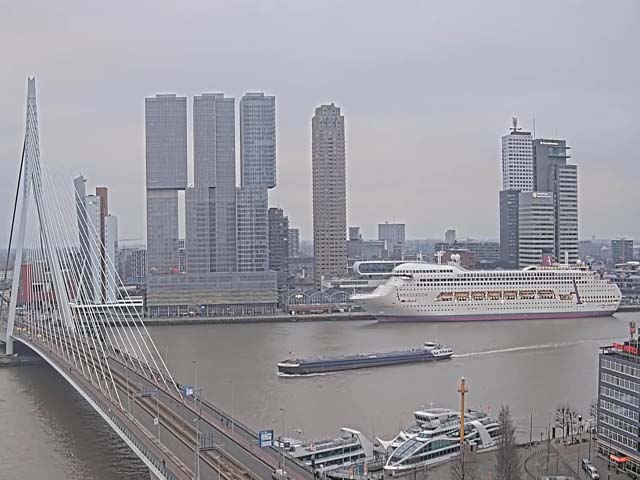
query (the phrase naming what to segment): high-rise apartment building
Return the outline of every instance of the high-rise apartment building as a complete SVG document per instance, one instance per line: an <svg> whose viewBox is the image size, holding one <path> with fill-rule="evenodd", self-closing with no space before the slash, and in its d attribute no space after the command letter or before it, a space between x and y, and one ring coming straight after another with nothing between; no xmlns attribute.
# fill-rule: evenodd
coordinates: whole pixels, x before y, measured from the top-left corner
<svg viewBox="0 0 640 480"><path fill-rule="evenodd" d="M187 187L187 97L178 97L174 94L160 94L153 98L145 98L146 177L147 223L147 248L146 261L149 276L175 274L179 273L178 245L179 229L178 207L179 203L179 192Z"/></svg>
<svg viewBox="0 0 640 480"><path fill-rule="evenodd" d="M632 239L620 238L611 240L611 258L613 264L625 263L634 260L634 243Z"/></svg>
<svg viewBox="0 0 640 480"><path fill-rule="evenodd" d="M273 271L285 271L287 268L287 262L289 255L289 221L281 208L269 208L268 213L269 235L269 269Z"/></svg>
<svg viewBox="0 0 640 480"><path fill-rule="evenodd" d="M346 181L344 117L341 115L340 108L332 104L317 107L312 122L312 166L313 188L313 233L315 266L314 273L314 281L317 288L321 288L322 280L345 275L347 262L346 245Z"/></svg>
<svg viewBox="0 0 640 480"><path fill-rule="evenodd" d="M300 256L300 238L299 229L295 228L289 228L288 233L288 258L295 258Z"/></svg>
<svg viewBox="0 0 640 480"><path fill-rule="evenodd" d="M534 187L533 139L532 134L526 131L522 131L517 122L517 118L513 118L513 126L510 133L502 137L502 190L532 191Z"/></svg>
<svg viewBox="0 0 640 480"><path fill-rule="evenodd" d="M547 261L553 261L555 246L555 220L554 195L550 192L520 192L519 197L519 217L518 224L519 250L518 255L520 268L532 265L539 265Z"/></svg>
<svg viewBox="0 0 640 480"><path fill-rule="evenodd" d="M95 195L100 199L100 229L99 233L101 242L100 244L101 254L101 283L102 287L101 294L101 298L104 300L107 296L106 286L109 281L106 276L108 266L106 262L107 256L106 256L105 219L109 214L108 203L108 189L105 187L96 187L95 191L96 191Z"/></svg>

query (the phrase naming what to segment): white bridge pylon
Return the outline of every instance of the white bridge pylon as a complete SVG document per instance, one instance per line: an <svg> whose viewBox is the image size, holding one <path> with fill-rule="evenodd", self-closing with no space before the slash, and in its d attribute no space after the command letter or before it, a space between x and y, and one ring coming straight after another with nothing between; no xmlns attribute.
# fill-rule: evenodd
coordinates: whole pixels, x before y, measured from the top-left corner
<svg viewBox="0 0 640 480"><path fill-rule="evenodd" d="M104 278L115 271L114 259L107 256L95 222L78 212L79 198L71 175L56 173L41 159L39 141L35 78L29 78L26 111L26 127L16 202L17 223L14 215L11 235L15 257L6 333L7 353L13 353L13 343L16 339L50 353L67 364L69 371L82 376L107 395L118 408L123 408L114 367L131 369L167 391L179 393L175 382L147 329L137 308L126 292L116 273L116 292L123 292L113 303L88 304L82 299L93 298L87 290L96 286L88 284L87 269L99 269L94 278ZM105 258L89 258L97 253Z"/></svg>

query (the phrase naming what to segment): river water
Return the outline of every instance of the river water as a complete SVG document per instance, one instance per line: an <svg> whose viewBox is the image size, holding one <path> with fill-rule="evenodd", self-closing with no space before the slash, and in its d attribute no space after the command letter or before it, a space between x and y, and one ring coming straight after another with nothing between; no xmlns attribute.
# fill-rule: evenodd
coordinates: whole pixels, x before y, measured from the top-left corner
<svg viewBox="0 0 640 480"><path fill-rule="evenodd" d="M154 327L150 330L173 373L182 383L197 383L204 395L257 430L271 427L279 434L284 416L286 434L311 439L336 435L341 425L359 429L367 434L389 438L411 422L414 409L430 405L456 408L459 403L457 389L460 376L466 377L469 390L466 405L496 414L501 404L509 404L523 439L529 436L530 415L533 415L533 439L547 427L558 404L569 404L585 415L597 393L597 347L627 337L629 320L640 320L640 313L627 313L608 318L514 322L483 322L440 324L381 324L374 322L336 322ZM146 478L144 468L92 410L51 368L41 365L0 370L0 479L91 479L102 480ZM281 377L276 374L276 363L292 354L299 356L330 355L412 348L434 338L454 348L456 357L449 361L344 372L308 377Z"/></svg>

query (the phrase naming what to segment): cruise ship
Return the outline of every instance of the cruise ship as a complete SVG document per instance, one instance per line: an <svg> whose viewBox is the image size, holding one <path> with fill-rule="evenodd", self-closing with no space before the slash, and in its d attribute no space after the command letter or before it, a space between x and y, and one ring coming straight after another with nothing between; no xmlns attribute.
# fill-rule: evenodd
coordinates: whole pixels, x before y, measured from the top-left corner
<svg viewBox="0 0 640 480"><path fill-rule="evenodd" d="M460 429L461 417L460 412L443 408L431 408L413 413L418 423L406 431L401 432L394 439L387 441L377 439L378 443L386 450L387 458L384 470L393 475L405 473L424 467L447 461L459 455L460 449ZM483 412L468 410L464 412L465 424L465 443L472 446L474 450L480 452L495 448L500 435L500 424Z"/></svg>
<svg viewBox="0 0 640 480"><path fill-rule="evenodd" d="M455 261L448 264L432 264L416 262L402 264L394 268L391 276L384 285L377 287L373 292L353 295L351 300L380 321L444 321L501 320L568 318L612 315L617 309L621 300L621 294L617 285L581 264L576 265L530 266L520 270L466 270Z"/></svg>
<svg viewBox="0 0 640 480"><path fill-rule="evenodd" d="M288 438L285 444L288 452L296 461L310 467L320 473L345 466L349 466L373 457L373 444L359 431L348 428L341 428L339 438L305 442Z"/></svg>

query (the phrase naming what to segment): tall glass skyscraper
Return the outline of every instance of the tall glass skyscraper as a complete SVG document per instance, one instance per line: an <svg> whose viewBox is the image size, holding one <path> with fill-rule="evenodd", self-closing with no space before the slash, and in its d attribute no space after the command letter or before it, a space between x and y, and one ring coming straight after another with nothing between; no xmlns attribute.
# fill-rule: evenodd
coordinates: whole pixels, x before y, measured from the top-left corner
<svg viewBox="0 0 640 480"><path fill-rule="evenodd" d="M235 159L235 100L220 94L204 94L194 97L193 112L194 162L194 187L187 190L186 197L187 223L187 271L194 273L217 272L232 272L237 271Z"/></svg>
<svg viewBox="0 0 640 480"><path fill-rule="evenodd" d="M178 246L179 228L178 203L178 191L186 189L187 183L187 97L178 97L174 94L162 94L155 97L145 99L146 173L147 213L147 250L146 259L148 275L179 274Z"/></svg>
<svg viewBox="0 0 640 480"><path fill-rule="evenodd" d="M238 258L238 271L244 272L257 271L265 271L269 269L268 190L276 186L276 137L275 96L266 96L262 93L246 93L240 101L240 143L241 185L238 190L237 198Z"/></svg>

